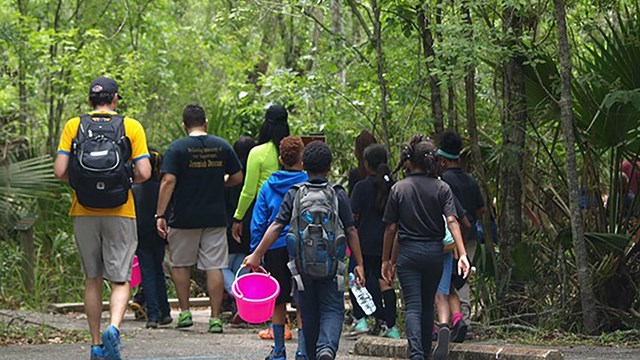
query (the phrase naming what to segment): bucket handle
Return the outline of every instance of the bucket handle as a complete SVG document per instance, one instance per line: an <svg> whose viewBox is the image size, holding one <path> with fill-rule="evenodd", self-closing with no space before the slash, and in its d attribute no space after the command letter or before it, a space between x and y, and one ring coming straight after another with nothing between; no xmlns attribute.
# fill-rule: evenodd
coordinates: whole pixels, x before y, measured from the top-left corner
<svg viewBox="0 0 640 360"><path fill-rule="evenodd" d="M244 296L237 285L237 280L239 276L240 272L243 268L247 268L246 265L242 264L237 271L235 275L235 280L232 285L232 290L236 290L235 291L240 298L244 298ZM270 276L270 273L265 270L264 267L261 266L259 267L260 273L267 275L265 276Z"/></svg>

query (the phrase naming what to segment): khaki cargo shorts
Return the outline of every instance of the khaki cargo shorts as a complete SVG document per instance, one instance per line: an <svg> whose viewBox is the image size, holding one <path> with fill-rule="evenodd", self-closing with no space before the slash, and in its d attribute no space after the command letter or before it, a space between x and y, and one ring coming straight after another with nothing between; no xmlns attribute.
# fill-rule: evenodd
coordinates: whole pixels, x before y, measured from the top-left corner
<svg viewBox="0 0 640 360"><path fill-rule="evenodd" d="M174 267L188 267L197 264L198 269L205 271L219 269L223 269L228 267L228 258L227 227L211 228L187 229L170 228L168 235L168 242L172 265Z"/></svg>
<svg viewBox="0 0 640 360"><path fill-rule="evenodd" d="M137 231L136 220L132 218L113 216L77 216L73 218L74 233L80 256L83 270L87 278L102 277L116 283L122 283L130 280L132 262L137 246Z"/></svg>

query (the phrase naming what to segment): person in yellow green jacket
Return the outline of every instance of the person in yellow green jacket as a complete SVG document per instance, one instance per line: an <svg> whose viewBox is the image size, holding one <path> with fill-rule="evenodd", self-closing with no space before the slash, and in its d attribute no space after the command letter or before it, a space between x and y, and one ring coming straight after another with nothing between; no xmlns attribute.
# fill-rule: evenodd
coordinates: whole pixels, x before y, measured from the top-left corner
<svg viewBox="0 0 640 360"><path fill-rule="evenodd" d="M289 135L288 117L288 113L285 107L279 104L273 104L266 110L265 120L260 129L258 145L251 150L249 154L245 171L245 180L234 216L234 223L232 227L232 235L235 241L240 242L242 235L242 223L248 210L255 199L263 183L275 172L279 170L278 150L281 140Z"/></svg>

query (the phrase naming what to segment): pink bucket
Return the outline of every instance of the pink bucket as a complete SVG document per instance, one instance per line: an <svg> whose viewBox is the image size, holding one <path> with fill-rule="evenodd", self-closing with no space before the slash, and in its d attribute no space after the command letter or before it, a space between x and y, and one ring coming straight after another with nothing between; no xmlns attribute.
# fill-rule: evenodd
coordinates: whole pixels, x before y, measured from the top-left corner
<svg viewBox="0 0 640 360"><path fill-rule="evenodd" d="M236 302L238 313L243 320L247 322L256 324L268 321L273 315L276 299L280 292L280 286L277 280L272 277L267 273L249 273L238 277L239 271L243 268L241 267L236 275L236 279L232 286L232 292Z"/></svg>
<svg viewBox="0 0 640 360"><path fill-rule="evenodd" d="M142 278L139 264L137 256L134 256L132 267L130 285L131 289L132 288L136 287L141 284Z"/></svg>

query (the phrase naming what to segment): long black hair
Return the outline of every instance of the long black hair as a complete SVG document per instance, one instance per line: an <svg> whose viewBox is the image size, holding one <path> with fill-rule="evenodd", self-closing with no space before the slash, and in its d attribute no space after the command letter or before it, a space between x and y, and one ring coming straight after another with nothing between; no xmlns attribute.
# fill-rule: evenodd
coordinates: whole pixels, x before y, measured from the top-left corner
<svg viewBox="0 0 640 360"><path fill-rule="evenodd" d="M279 154L279 146L282 139L290 135L290 132L288 122L288 113L285 107L279 104L273 104L266 110L265 119L260 129L258 143L260 145L271 141L275 146Z"/></svg>
<svg viewBox="0 0 640 360"><path fill-rule="evenodd" d="M377 143L376 139L372 133L364 129L363 129L355 139L355 155L358 162L358 170L360 179L366 178L366 170L364 166L364 158L363 154L365 149L371 145Z"/></svg>
<svg viewBox="0 0 640 360"><path fill-rule="evenodd" d="M154 148L150 147L147 149L149 150L151 169L152 178L160 179L161 177L161 167L163 159L163 154Z"/></svg>
<svg viewBox="0 0 640 360"><path fill-rule="evenodd" d="M374 182L376 191L375 204L377 210L383 213L386 206L390 190L394 183L388 163L388 153L384 146L378 144L374 144L367 147L364 151L363 157L369 167L375 170L376 173Z"/></svg>
<svg viewBox="0 0 640 360"><path fill-rule="evenodd" d="M247 162L249 153L252 148L257 144L254 139L248 136L242 136L237 139L233 145L233 148L241 163L244 169L246 169Z"/></svg>
<svg viewBox="0 0 640 360"><path fill-rule="evenodd" d="M437 149L429 137L420 134L416 134L410 140L409 144L405 145L401 153L398 165L393 172L395 174L409 161L414 166L425 172L429 176L434 178L438 176L438 164Z"/></svg>

